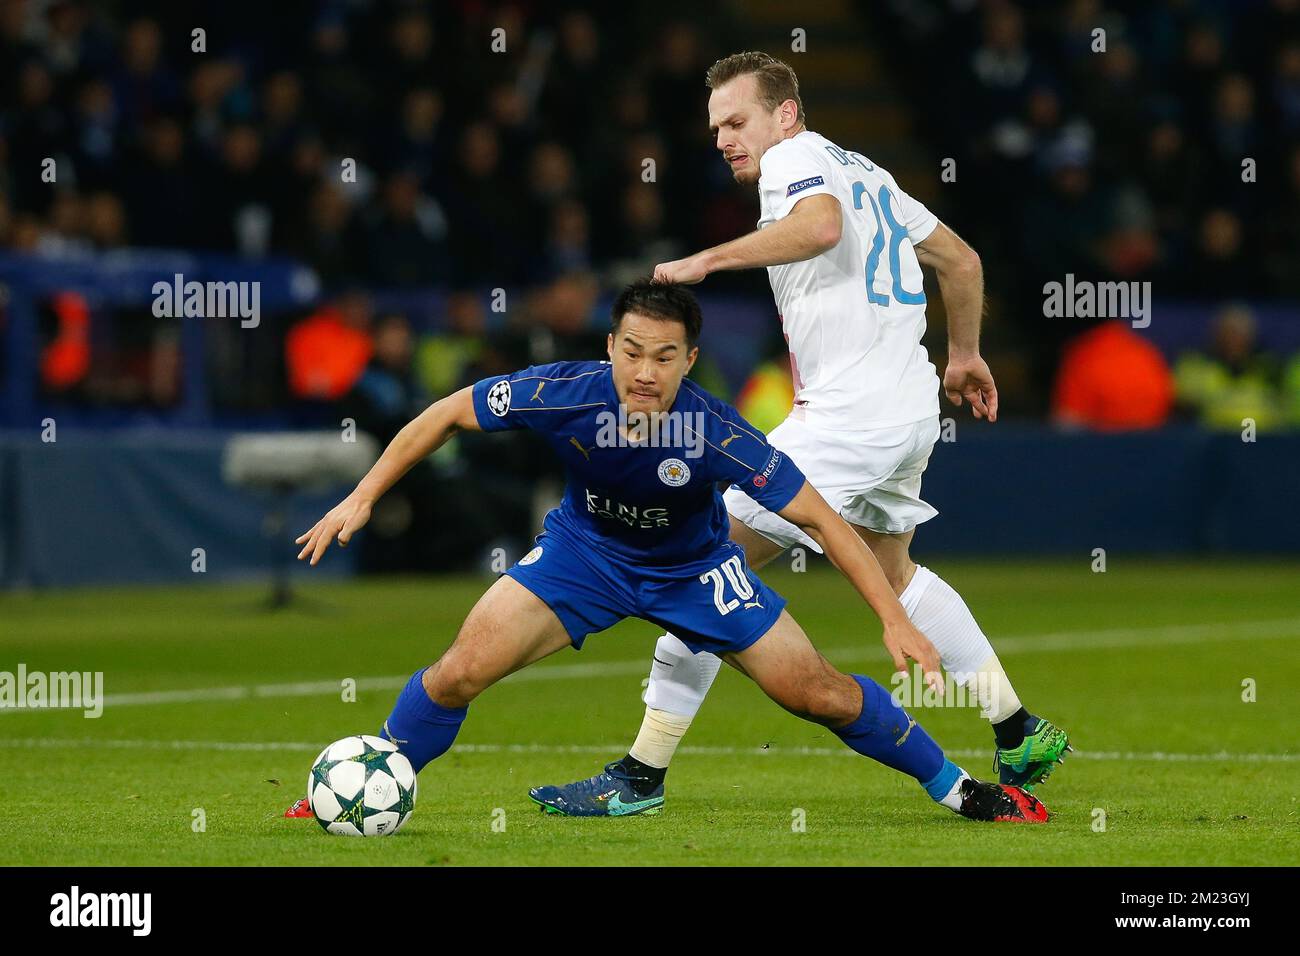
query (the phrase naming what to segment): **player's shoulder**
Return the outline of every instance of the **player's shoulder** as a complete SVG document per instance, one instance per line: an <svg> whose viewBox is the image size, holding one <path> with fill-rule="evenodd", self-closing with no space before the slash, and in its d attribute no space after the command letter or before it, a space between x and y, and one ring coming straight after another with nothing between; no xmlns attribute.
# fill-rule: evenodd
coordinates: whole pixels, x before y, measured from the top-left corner
<svg viewBox="0 0 1300 956"><path fill-rule="evenodd" d="M685 399L680 407L695 416L695 424L709 447L752 468L762 465L761 458L768 445L766 436L751 424L731 405L688 379L684 379L681 386Z"/></svg>
<svg viewBox="0 0 1300 956"><path fill-rule="evenodd" d="M812 130L805 130L792 137L786 139L772 148L782 150L789 153L799 153L817 157L819 160L825 158L827 154L826 147L835 145L820 133Z"/></svg>
<svg viewBox="0 0 1300 956"><path fill-rule="evenodd" d="M681 398L683 410L698 412L708 412L715 416L729 410L734 411L729 404L700 385L688 378L683 378L681 382Z"/></svg>
<svg viewBox="0 0 1300 956"><path fill-rule="evenodd" d="M596 361L563 361L536 365L520 370L511 377L516 381L534 380L561 383L576 383L580 386L585 386L602 381L602 376L608 377L612 366L606 361Z"/></svg>
<svg viewBox="0 0 1300 956"><path fill-rule="evenodd" d="M760 164L762 172L769 172L776 174L792 166L826 168L829 157L825 147L830 142L817 133L805 130L770 147L764 154Z"/></svg>
<svg viewBox="0 0 1300 956"><path fill-rule="evenodd" d="M864 153L838 144L819 134L812 133L805 145L815 150L823 158L829 168L834 169L849 170L855 177L865 174L873 174L895 188L897 184L893 176L886 168Z"/></svg>
<svg viewBox="0 0 1300 956"><path fill-rule="evenodd" d="M488 408L499 418L509 414L541 411L579 414L601 407L609 403L610 366L607 362L587 361L566 361L531 366L495 379L485 379L479 386L485 389ZM526 421L532 424L534 417L528 416ZM550 414L544 417L552 421ZM569 415L561 415L566 421Z"/></svg>

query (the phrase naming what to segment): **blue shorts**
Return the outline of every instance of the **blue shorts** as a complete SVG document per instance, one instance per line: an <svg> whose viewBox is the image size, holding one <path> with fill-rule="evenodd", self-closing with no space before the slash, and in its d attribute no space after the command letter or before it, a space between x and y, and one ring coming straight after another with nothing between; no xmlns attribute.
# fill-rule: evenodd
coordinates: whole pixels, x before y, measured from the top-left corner
<svg viewBox="0 0 1300 956"><path fill-rule="evenodd" d="M579 547L568 538L546 531L537 536L534 549L505 572L547 604L562 622L575 648L580 649L587 636L606 629L629 616L646 620L671 632L696 653L707 651L715 654L746 649L771 629L786 605L785 599L766 585L747 566L743 549L728 540L708 561L690 565L688 569L633 566L587 546Z"/></svg>

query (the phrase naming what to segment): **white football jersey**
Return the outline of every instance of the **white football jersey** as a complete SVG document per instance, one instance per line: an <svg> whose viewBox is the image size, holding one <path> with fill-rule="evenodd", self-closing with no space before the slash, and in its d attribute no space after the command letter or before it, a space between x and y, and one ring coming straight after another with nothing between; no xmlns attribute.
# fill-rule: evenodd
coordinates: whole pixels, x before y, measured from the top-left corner
<svg viewBox="0 0 1300 956"><path fill-rule="evenodd" d="M939 414L939 378L921 343L926 326L922 271L913 247L930 235L939 221L926 207L902 191L890 174L858 153L845 151L815 132L805 131L768 149L760 161L761 229L788 215L798 201L817 194L833 195L842 203L842 238L834 248L811 259L767 268L791 355L797 413L810 424L830 429L855 430L886 428L915 422Z"/></svg>

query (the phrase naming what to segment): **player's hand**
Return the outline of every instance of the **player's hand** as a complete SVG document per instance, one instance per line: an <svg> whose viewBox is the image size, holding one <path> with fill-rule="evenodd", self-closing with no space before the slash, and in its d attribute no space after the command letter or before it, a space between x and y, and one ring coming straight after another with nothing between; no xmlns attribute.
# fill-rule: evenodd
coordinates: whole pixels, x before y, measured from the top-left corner
<svg viewBox="0 0 1300 956"><path fill-rule="evenodd" d="M907 659L914 661L921 667L926 684L941 695L945 690L940 657L930 640L908 621L897 625L884 626L883 641L891 657L895 670L904 674L908 673Z"/></svg>
<svg viewBox="0 0 1300 956"><path fill-rule="evenodd" d="M978 356L968 358L950 359L943 378L943 388L949 400L955 405L961 406L963 398L970 404L974 418L997 421L998 403L997 389L991 372L986 362Z"/></svg>
<svg viewBox="0 0 1300 956"><path fill-rule="evenodd" d="M708 272L698 255L659 264L655 268L652 281L668 283L695 284L707 276Z"/></svg>
<svg viewBox="0 0 1300 956"><path fill-rule="evenodd" d="M322 518L307 532L298 537L294 543L304 545L298 556L299 561L310 555L310 565L315 566L336 537L340 546L346 546L354 533L364 527L371 515L371 503L366 499L349 495Z"/></svg>

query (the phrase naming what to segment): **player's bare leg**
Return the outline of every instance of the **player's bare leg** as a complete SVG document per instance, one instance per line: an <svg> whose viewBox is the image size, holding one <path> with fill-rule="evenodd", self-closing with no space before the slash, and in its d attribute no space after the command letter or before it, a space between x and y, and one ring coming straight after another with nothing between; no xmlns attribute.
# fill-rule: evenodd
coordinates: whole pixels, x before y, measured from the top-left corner
<svg viewBox="0 0 1300 956"><path fill-rule="evenodd" d="M643 723L629 753L589 778L565 785L537 787L529 791L529 797L551 812L587 816L657 814L665 802L663 781L669 761L722 664L716 655L703 652L696 654L671 633L660 636L655 649ZM784 548L732 518L730 538L745 550L747 563L754 570L772 561Z"/></svg>
<svg viewBox="0 0 1300 956"><path fill-rule="evenodd" d="M1031 715L1023 708L997 656L960 596L933 572L914 563L909 553L914 530L893 535L853 526L872 551L914 624L933 642L949 672L963 685L973 682L981 707L992 723L997 740L994 765L1001 782L1030 788L1043 781L1070 748L1067 734L1050 722ZM709 653L695 654L671 633L660 636L655 649L642 726L626 757L607 766L629 779L636 795L662 803L667 768L717 674L721 661ZM780 555L785 548L732 517L730 538L745 549L747 564L756 571ZM538 788L563 795L566 787Z"/></svg>
<svg viewBox="0 0 1300 956"><path fill-rule="evenodd" d="M517 670L570 645L569 636L551 608L510 576L502 576L483 594L462 625L454 642L434 664L416 671L399 695L393 711L384 723L379 735L397 744L416 772L449 749L466 715L469 703L488 687ZM310 807L302 799L286 812L286 816L311 817Z"/></svg>
<svg viewBox="0 0 1300 956"><path fill-rule="evenodd" d="M722 658L754 680L772 700L795 715L830 728L852 750L916 778L932 799L970 819L991 821L1045 822L1048 811L1031 795L1017 787L976 781L945 757L941 749L884 688L867 676L842 674L817 651L788 612L784 611L770 630L746 650L724 654Z"/></svg>
<svg viewBox="0 0 1300 956"><path fill-rule="evenodd" d="M453 644L434 664L415 673L401 694L390 717L384 723L382 736L393 741L408 756L416 772L449 748L472 700L485 689L511 673L569 645L569 637L557 616L542 600L509 576L502 576L482 596L464 622Z"/></svg>
<svg viewBox="0 0 1300 956"><path fill-rule="evenodd" d="M914 530L898 534L886 534L855 525L854 529L872 551L913 624L928 637L940 655L944 667L960 686L973 686L983 715L991 722L996 740L994 766L1001 782L1031 788L1046 779L1070 748L1066 731L1028 712L1023 706L993 648L959 594L938 575L913 561L909 553Z"/></svg>
<svg viewBox="0 0 1300 956"><path fill-rule="evenodd" d="M674 635L665 632L657 641L645 700L646 708L641 727L628 755L621 763L626 772L635 777L643 790L659 786L678 744L691 723L720 668L720 658L708 653L694 653ZM781 554L785 548L733 518L730 524L730 539L744 549L747 565L757 571Z"/></svg>
<svg viewBox="0 0 1300 956"><path fill-rule="evenodd" d="M509 576L501 576L481 597L462 625L454 642L435 663L423 671L422 685L429 698L443 707L464 708L487 687L516 671L570 645L570 639L558 617L542 600Z"/></svg>

